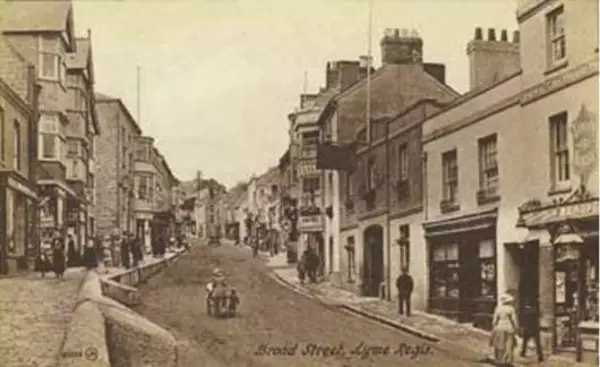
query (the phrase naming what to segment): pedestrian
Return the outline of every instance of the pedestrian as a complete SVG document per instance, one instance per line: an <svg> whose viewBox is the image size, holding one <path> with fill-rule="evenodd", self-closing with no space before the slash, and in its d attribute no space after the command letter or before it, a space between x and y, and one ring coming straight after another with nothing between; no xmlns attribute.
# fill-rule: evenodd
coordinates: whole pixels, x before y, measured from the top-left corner
<svg viewBox="0 0 600 367"><path fill-rule="evenodd" d="M490 340L490 345L494 351L494 363L501 366L511 366L514 359L514 350L516 346L516 336L518 328L515 308L512 304L514 299L511 295L506 293L501 296L500 303L496 308L494 312L492 326L492 334Z"/></svg>
<svg viewBox="0 0 600 367"><path fill-rule="evenodd" d="M53 241L53 250L52 267L55 274L57 278L63 279L66 266L65 254L63 241L61 237L56 237Z"/></svg>
<svg viewBox="0 0 600 367"><path fill-rule="evenodd" d="M121 238L121 265L127 269L131 268L130 267L130 241L128 237L126 232L124 232Z"/></svg>
<svg viewBox="0 0 600 367"><path fill-rule="evenodd" d="M75 246L75 242L73 237L70 233L68 236L67 243L67 266L72 267L79 266L80 264L80 260L78 255L79 255Z"/></svg>
<svg viewBox="0 0 600 367"><path fill-rule="evenodd" d="M404 314L404 310L406 310L406 316L409 317L411 316L411 296L413 291L414 285L413 279L411 275L409 275L407 267L403 267L401 273L396 280L396 285L398 293L399 309L399 314L402 315Z"/></svg>
<svg viewBox="0 0 600 367"><path fill-rule="evenodd" d="M306 276L305 267L305 258L304 253L301 257L300 261L298 261L297 267L298 277L300 281L300 282L303 286L305 281Z"/></svg>
<svg viewBox="0 0 600 367"><path fill-rule="evenodd" d="M134 267L137 267L142 260L143 256L142 254L140 241L138 237L132 235L132 244L131 248L134 265Z"/></svg>
<svg viewBox="0 0 600 367"><path fill-rule="evenodd" d="M92 239L89 239L85 246L83 260L84 266L89 270L95 269L97 266L97 256L94 244Z"/></svg>
<svg viewBox="0 0 600 367"><path fill-rule="evenodd" d="M320 261L319 256L313 248L309 246L306 250L306 269L308 273L308 278L311 283L317 283L317 271Z"/></svg>
<svg viewBox="0 0 600 367"><path fill-rule="evenodd" d="M232 288L231 291L229 299L229 316L231 317L235 316L240 303L240 301L239 297L235 288Z"/></svg>
<svg viewBox="0 0 600 367"><path fill-rule="evenodd" d="M35 266L35 270L40 272L42 278L46 277L45 276L45 273L51 271L52 267L52 265L44 249L42 249L40 254L36 259Z"/></svg>
<svg viewBox="0 0 600 367"><path fill-rule="evenodd" d="M540 338L539 307L539 303L537 299L528 299L525 303L522 315L522 335L523 341L520 355L525 358L527 346L530 339L534 340L536 347L537 357L539 362L543 362L543 355Z"/></svg>

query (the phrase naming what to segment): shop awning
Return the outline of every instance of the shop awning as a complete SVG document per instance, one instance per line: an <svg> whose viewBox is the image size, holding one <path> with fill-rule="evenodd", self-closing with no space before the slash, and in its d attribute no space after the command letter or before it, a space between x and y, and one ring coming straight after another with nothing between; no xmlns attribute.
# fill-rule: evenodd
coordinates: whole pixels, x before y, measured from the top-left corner
<svg viewBox="0 0 600 367"><path fill-rule="evenodd" d="M498 210L495 208L492 210L456 217L436 221L424 222L423 227L425 232L425 236L429 238L443 236L454 235L466 232L489 229L495 228L497 219Z"/></svg>

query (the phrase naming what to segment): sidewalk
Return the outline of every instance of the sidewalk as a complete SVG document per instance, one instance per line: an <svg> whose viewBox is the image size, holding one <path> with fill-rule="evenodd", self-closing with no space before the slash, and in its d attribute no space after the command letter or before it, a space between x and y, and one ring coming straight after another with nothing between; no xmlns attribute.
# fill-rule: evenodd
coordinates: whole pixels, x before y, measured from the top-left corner
<svg viewBox="0 0 600 367"><path fill-rule="evenodd" d="M57 366L62 343L71 318L71 313L75 304L80 285L86 272L79 268L67 269L63 280L56 279L53 273L49 273L42 279L39 273L30 273L23 276L4 279L0 279L0 364L4 367L38 366L51 367Z"/></svg>
<svg viewBox="0 0 600 367"><path fill-rule="evenodd" d="M296 269L290 266L286 268L281 266L285 258L285 254L272 258L267 264L273 271L278 278L296 289L300 293L327 300L343 308L431 341L436 341L438 346L449 351L463 355L467 354L478 360L482 360L492 354L489 345L489 333L469 325L461 324L445 318L422 312L416 311L409 317L398 315L398 309L396 303L375 298L361 297L347 291L338 288L327 282L312 284L302 285L298 279ZM574 359L554 355L550 357L546 356L546 362L538 363L533 350L528 349L528 357L524 358L518 355L518 349L515 358L515 365L526 366L589 366L595 364L577 364Z"/></svg>

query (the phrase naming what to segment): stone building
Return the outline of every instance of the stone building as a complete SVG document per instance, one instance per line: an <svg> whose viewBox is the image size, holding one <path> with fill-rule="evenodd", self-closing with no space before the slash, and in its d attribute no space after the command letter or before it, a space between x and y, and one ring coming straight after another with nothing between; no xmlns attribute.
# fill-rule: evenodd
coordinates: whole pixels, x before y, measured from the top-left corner
<svg viewBox="0 0 600 367"><path fill-rule="evenodd" d="M74 30L73 9L70 1L51 2L41 1L2 2L0 27L10 48L24 60L36 66L37 74L36 83L42 88L39 97L38 152L35 176L42 199L39 224L41 229L42 242L47 245L50 238L57 234L66 237L68 230L68 212L79 212L79 222L87 223L87 202L84 192L75 190L67 181L67 151L66 146L67 136L80 128L82 121L69 112L73 110L73 95L67 69L70 57L79 55ZM93 115L91 102L86 108L89 115ZM85 52L80 55L88 57Z"/></svg>
<svg viewBox="0 0 600 367"><path fill-rule="evenodd" d="M394 282L402 267L408 267L415 280L414 308L424 308L426 291L426 258L421 231L422 216L421 195L421 125L426 116L457 97L458 93L445 84L445 65L422 62L423 41L415 32L386 30L381 42L383 65L372 73L370 81L370 129L366 130L367 78L360 79L359 63L348 69L348 79L356 82L333 98L319 115L319 124L324 138L319 156L320 166L337 170L325 169L325 208L331 212L327 220L326 268L341 286L362 295L390 298L396 294ZM326 146L338 152L327 157Z"/></svg>
<svg viewBox="0 0 600 367"><path fill-rule="evenodd" d="M37 115L37 90L35 86L36 74L35 68L17 55L0 34L0 96L0 263L0 274L8 274L20 270L32 269L30 262L39 250L36 233L36 212L37 192L34 173L36 158L35 152L37 135L35 130Z"/></svg>
<svg viewBox="0 0 600 367"><path fill-rule="evenodd" d="M124 104L120 99L96 93L96 107L100 129L102 133L97 139L96 147L96 175L102 178L102 184L96 188L96 225L98 234L102 236L122 234L123 232L134 233L136 226L135 207L136 203L134 186L135 174L135 162L134 157L136 146L135 142L141 137L142 132L138 124Z"/></svg>
<svg viewBox="0 0 600 367"><path fill-rule="evenodd" d="M69 122L66 133L66 180L76 193L76 197L71 197L67 203L67 231L73 238L78 252L82 255L86 239L95 235L95 155L95 140L99 132L94 93L94 67L92 53L91 35L88 30L88 36L84 38L76 38L76 52L69 54L66 61L67 69L67 86L69 93L70 106L66 109Z"/></svg>
<svg viewBox="0 0 600 367"><path fill-rule="evenodd" d="M430 278L429 307L430 311L490 329L490 317L499 294L507 291L514 294L519 308L527 301L539 302L545 348L555 352L574 351L578 345L586 349L595 349L597 344L577 343L579 331L598 332L598 198L597 143L598 83L598 39L595 30L598 25L598 3L590 1L539 1L518 1L517 20L520 28L514 40L508 40L508 33L489 30L486 40L478 29L468 47L471 69L486 69L484 74L471 71L473 89L442 111L432 116L424 123L423 146L427 158L425 171L426 191L424 201L426 220L424 228L429 254Z"/></svg>

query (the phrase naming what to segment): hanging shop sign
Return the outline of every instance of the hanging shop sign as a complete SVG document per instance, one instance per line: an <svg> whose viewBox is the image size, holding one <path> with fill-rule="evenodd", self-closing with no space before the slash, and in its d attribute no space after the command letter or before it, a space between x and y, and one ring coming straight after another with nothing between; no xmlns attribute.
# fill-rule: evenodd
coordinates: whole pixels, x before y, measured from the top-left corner
<svg viewBox="0 0 600 367"><path fill-rule="evenodd" d="M581 177L581 184L585 187L590 174L597 167L597 135L596 116L587 109L585 105L582 105L577 118L572 122L571 127L573 142L573 159L572 164L574 173Z"/></svg>

